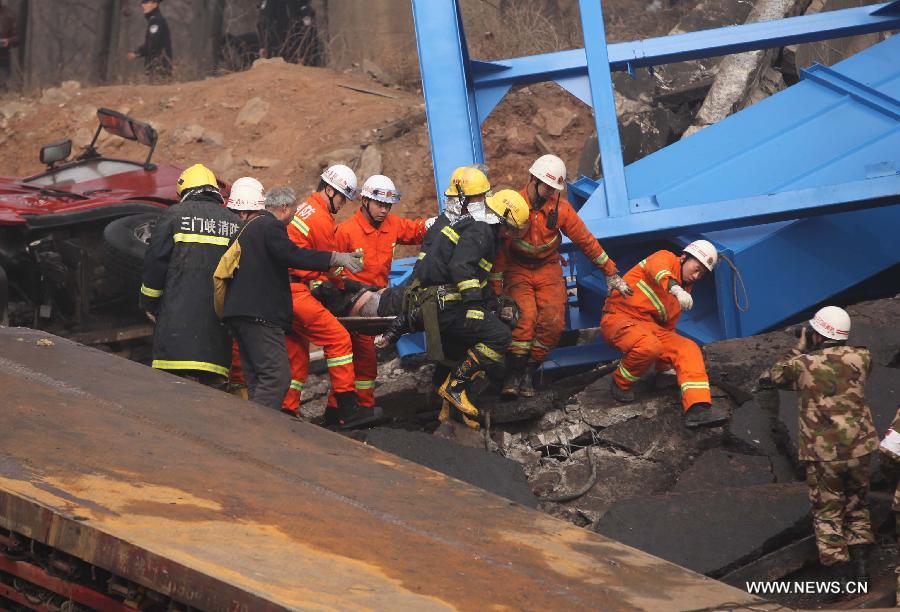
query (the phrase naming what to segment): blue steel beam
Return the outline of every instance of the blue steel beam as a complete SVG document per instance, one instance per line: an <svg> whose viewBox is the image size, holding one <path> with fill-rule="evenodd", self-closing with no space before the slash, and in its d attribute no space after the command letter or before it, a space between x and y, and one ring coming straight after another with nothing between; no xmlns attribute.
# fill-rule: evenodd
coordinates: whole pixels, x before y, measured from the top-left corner
<svg viewBox="0 0 900 612"><path fill-rule="evenodd" d="M483 162L483 145L472 73L458 0L413 0L412 7L418 45L418 53L424 93L427 101L426 110L437 194L443 193L441 187L447 185L453 169L460 166ZM492 69L480 62L482 70Z"/></svg>
<svg viewBox="0 0 900 612"><path fill-rule="evenodd" d="M758 225L775 222L800 219L814 216L900 204L900 174L830 185L667 209L661 209L611 218L585 220L588 227L598 239L649 238L689 233L693 235L718 230Z"/></svg>
<svg viewBox="0 0 900 612"><path fill-rule="evenodd" d="M580 10L590 84L590 91L603 172L605 197L607 212L610 217L629 214L629 203L613 88L609 66L604 22L601 0L580 0Z"/></svg>
<svg viewBox="0 0 900 612"><path fill-rule="evenodd" d="M608 45L609 66L612 70L618 71L723 55L753 50L786 46L792 44L813 42L848 36L900 29L900 12L893 10L898 3L894 2L769 21L753 23ZM587 59L583 48L485 63L496 65L496 70L481 72L473 81L477 88L508 83L523 84L571 79L588 75Z"/></svg>

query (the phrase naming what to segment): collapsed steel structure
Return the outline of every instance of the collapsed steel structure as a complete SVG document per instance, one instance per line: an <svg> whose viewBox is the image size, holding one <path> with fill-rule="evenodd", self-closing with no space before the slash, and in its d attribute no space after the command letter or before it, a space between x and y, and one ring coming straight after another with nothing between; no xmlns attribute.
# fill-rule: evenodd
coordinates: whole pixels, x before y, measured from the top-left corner
<svg viewBox="0 0 900 612"><path fill-rule="evenodd" d="M802 71L801 82L720 122L627 166L623 164L611 73L793 44L900 29L900 1L623 43L607 44L600 0L579 0L585 48L498 61L470 59L458 0L412 0L437 193L457 166L484 162L481 125L513 86L553 81L594 109L603 179L580 178L569 185L568 195L589 227L625 270L653 248L682 246L697 236L712 241L736 266L753 302L749 309L737 299L734 268L720 265L712 281L697 286L698 307L683 316L678 329L702 343L759 333L793 317L900 262L895 235L900 223L900 155L900 38L892 38L831 67L816 64ZM606 292L604 280L582 255L574 254L577 299L570 304L569 321L572 328L596 327ZM555 350L550 364L569 365L611 358L614 353L602 344ZM415 352L420 345L415 338L403 341L400 352Z"/></svg>

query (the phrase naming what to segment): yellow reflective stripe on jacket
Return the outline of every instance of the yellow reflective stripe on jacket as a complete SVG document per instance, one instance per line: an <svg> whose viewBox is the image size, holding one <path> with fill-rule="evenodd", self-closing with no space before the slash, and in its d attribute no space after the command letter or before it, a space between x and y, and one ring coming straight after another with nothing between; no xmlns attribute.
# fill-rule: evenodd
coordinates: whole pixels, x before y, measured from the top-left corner
<svg viewBox="0 0 900 612"><path fill-rule="evenodd" d="M355 388L360 390L364 390L373 389L375 386L375 380L355 380Z"/></svg>
<svg viewBox="0 0 900 612"><path fill-rule="evenodd" d="M478 343L472 348L487 358L493 361L502 363L504 358L503 355L495 351L489 347L482 343Z"/></svg>
<svg viewBox="0 0 900 612"><path fill-rule="evenodd" d="M446 293L448 294L444 294L443 299L445 302L448 301L452 301L461 300L462 298L461 294L457 293Z"/></svg>
<svg viewBox="0 0 900 612"><path fill-rule="evenodd" d="M426 255L426 253L424 252L420 252L417 257L418 260L422 260Z"/></svg>
<svg viewBox="0 0 900 612"><path fill-rule="evenodd" d="M319 280L313 280L309 282L309 285L310 289L314 289L320 285L325 281Z"/></svg>
<svg viewBox="0 0 900 612"><path fill-rule="evenodd" d="M291 224L296 228L305 236L309 236L310 229L308 225L296 216L291 219Z"/></svg>
<svg viewBox="0 0 900 612"><path fill-rule="evenodd" d="M547 345L536 339L535 339L532 346L535 347L550 350L552 350L553 347Z"/></svg>
<svg viewBox="0 0 900 612"><path fill-rule="evenodd" d="M449 226L442 228L441 233L444 235L455 244L457 244L459 240L459 235L452 227Z"/></svg>
<svg viewBox="0 0 900 612"><path fill-rule="evenodd" d="M519 249L531 253L538 253L554 247L561 237L557 234L552 240L542 245L534 245L522 239L515 239L513 242Z"/></svg>
<svg viewBox="0 0 900 612"><path fill-rule="evenodd" d="M352 363L353 359L353 353L347 355L331 358L326 359L326 363L327 367L336 367Z"/></svg>
<svg viewBox="0 0 900 612"><path fill-rule="evenodd" d="M457 288L462 292L471 289L476 289L481 286L480 282L476 279L467 279L469 280L464 280L457 283Z"/></svg>
<svg viewBox="0 0 900 612"><path fill-rule="evenodd" d="M532 343L531 341L512 341L509 345L511 349L514 348L519 348L526 349L531 347Z"/></svg>
<svg viewBox="0 0 900 612"><path fill-rule="evenodd" d="M490 272L492 268L493 264L493 263L481 258L478 263L479 267L487 272Z"/></svg>
<svg viewBox="0 0 900 612"><path fill-rule="evenodd" d="M627 380L634 382L638 381L639 377L633 375L620 363L618 370L621 376Z"/></svg>
<svg viewBox="0 0 900 612"><path fill-rule="evenodd" d="M667 312L664 305L649 285L644 280L639 280L637 283L637 287L645 294L659 313L661 321L663 322L667 321Z"/></svg>
<svg viewBox="0 0 900 612"><path fill-rule="evenodd" d="M598 265L598 266L602 266L609 260L609 256L604 252L595 259L594 258L594 263Z"/></svg>
<svg viewBox="0 0 900 612"><path fill-rule="evenodd" d="M490 273L487 278L490 281L503 281L504 279L504 273L500 272L501 273Z"/></svg>
<svg viewBox="0 0 900 612"><path fill-rule="evenodd" d="M466 319L479 319L484 320L484 313L480 310L475 309L471 309L466 311Z"/></svg>
<svg viewBox="0 0 900 612"><path fill-rule="evenodd" d="M141 294L151 298L158 298L162 296L164 291L161 289L153 289L146 286L142 284L140 290Z"/></svg>
<svg viewBox="0 0 900 612"><path fill-rule="evenodd" d="M657 284L660 284L660 281L666 276L671 276L671 272L669 270L665 269L664 270L660 270L655 276L655 280Z"/></svg>
<svg viewBox="0 0 900 612"><path fill-rule="evenodd" d="M298 391L302 391L304 387L304 383L300 381L292 379L290 385L290 389Z"/></svg>
<svg viewBox="0 0 900 612"><path fill-rule="evenodd" d="M173 370L194 370L210 372L224 376L228 376L229 372L229 368L206 362L192 361L153 360L151 366L156 369Z"/></svg>
<svg viewBox="0 0 900 612"><path fill-rule="evenodd" d="M177 233L173 235L174 242L206 244L211 244L223 246L228 246L230 241L229 237L216 236L212 236L201 234L181 233Z"/></svg>
<svg viewBox="0 0 900 612"><path fill-rule="evenodd" d="M711 385L707 382L686 382L681 384L681 391L683 392L689 389L709 389Z"/></svg>

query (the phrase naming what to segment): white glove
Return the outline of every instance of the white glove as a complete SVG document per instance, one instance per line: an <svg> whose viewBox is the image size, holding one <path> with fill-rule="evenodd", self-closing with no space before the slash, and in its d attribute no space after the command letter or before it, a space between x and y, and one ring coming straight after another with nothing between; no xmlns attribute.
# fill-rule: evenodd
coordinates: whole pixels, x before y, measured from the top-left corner
<svg viewBox="0 0 900 612"><path fill-rule="evenodd" d="M383 349L387 347L389 343L384 334L378 334L374 340L374 344L377 349Z"/></svg>
<svg viewBox="0 0 900 612"><path fill-rule="evenodd" d="M608 294L612 294L612 291L617 290L625 296L633 296L633 290L624 280L619 274L615 273L606 277L606 281Z"/></svg>
<svg viewBox="0 0 900 612"><path fill-rule="evenodd" d="M431 228L431 227L436 221L438 216L434 216L426 219L424 224L426 231Z"/></svg>
<svg viewBox="0 0 900 612"><path fill-rule="evenodd" d="M679 285L674 284L670 287L669 291L678 301L683 310L690 310L693 306L693 299L691 295Z"/></svg>
<svg viewBox="0 0 900 612"><path fill-rule="evenodd" d="M333 267L343 267L353 273L360 272L364 267L362 262L363 252L344 253L338 252L333 252L331 256L330 265Z"/></svg>

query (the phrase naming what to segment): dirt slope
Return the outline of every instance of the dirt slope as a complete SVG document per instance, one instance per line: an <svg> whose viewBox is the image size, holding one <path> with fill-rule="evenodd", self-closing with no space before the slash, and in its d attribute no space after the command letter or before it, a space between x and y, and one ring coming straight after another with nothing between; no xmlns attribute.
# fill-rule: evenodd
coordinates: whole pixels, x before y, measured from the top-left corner
<svg viewBox="0 0 900 612"><path fill-rule="evenodd" d="M257 176L267 186L289 184L303 194L314 188L322 166L343 160L365 175L382 172L393 177L405 197L396 210L400 215L433 214L436 204L423 100L420 95L384 87L366 77L272 61L262 61L249 71L201 81L154 86L137 85L84 88L73 82L43 92L41 98L9 97L0 100L0 175L27 175L42 170L38 157L39 145L70 136L78 147L88 144L96 126L95 108L105 106L151 123L161 136L154 160L180 166L202 161L230 182L243 175ZM543 152L535 141L536 135L568 162L573 174L582 142L592 128L589 109L554 85L538 85L512 93L485 123L485 149L494 182L520 188L532 159ZM101 140L101 151L111 155L138 159L147 153L141 146L112 138ZM354 91L343 86L363 88L383 95ZM341 213L341 219L352 213L355 206Z"/></svg>

